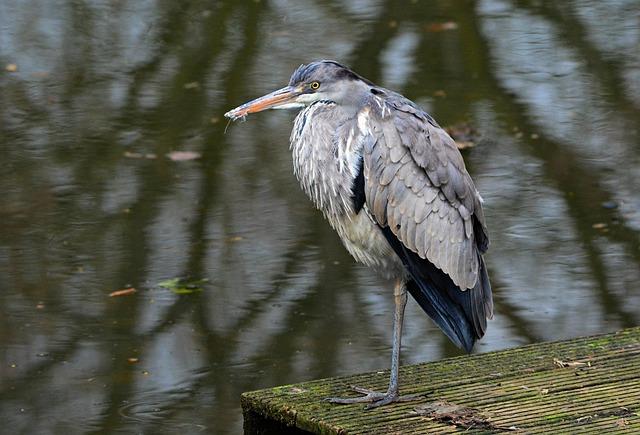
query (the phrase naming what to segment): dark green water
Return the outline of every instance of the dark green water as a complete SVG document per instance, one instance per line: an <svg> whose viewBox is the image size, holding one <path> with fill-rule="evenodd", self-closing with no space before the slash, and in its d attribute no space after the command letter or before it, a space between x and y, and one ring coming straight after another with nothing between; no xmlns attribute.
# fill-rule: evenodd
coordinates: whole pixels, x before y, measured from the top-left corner
<svg viewBox="0 0 640 435"><path fill-rule="evenodd" d="M443 126L469 121L484 139L463 156L485 199L493 245L487 258L495 293L496 315L476 352L615 330L640 324L640 9L636 0L542 2L533 0L423 1L98 1L0 0L0 409L1 433L239 433L242 427L239 394L245 390L388 367L391 338L392 289L351 260L332 231L299 190L291 171L288 137L294 114L278 112L260 114L228 127L221 114L247 100L283 85L298 64L319 58L339 59L370 79L401 92L423 105ZM414 363L460 354L412 302L407 313L403 363ZM157 284L180 275L210 279L201 292L180 296ZM175 162L164 156L173 151L196 151L201 159ZM131 286L139 290L134 294L110 299L109 292Z"/></svg>

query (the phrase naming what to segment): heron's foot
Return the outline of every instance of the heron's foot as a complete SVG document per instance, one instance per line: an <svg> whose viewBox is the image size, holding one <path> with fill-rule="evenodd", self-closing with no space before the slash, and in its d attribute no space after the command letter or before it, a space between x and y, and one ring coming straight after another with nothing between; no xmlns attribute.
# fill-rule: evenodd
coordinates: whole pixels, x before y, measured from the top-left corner
<svg viewBox="0 0 640 435"><path fill-rule="evenodd" d="M324 399L330 403L343 404L368 403L365 409L370 409L397 402L405 402L419 400L425 397L422 395L410 395L400 396L397 391L389 391L383 393L356 386L349 387L354 391L364 395L360 397L348 398L331 397Z"/></svg>

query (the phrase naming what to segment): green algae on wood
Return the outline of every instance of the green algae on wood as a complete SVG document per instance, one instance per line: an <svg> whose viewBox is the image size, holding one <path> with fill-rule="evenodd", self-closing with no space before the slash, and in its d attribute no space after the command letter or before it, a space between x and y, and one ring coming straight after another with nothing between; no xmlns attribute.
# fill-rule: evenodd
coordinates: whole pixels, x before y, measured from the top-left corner
<svg viewBox="0 0 640 435"><path fill-rule="evenodd" d="M381 390L386 388L388 371L318 380L244 393L241 398L245 421L245 434L288 434L311 433L323 434L396 433L416 433L486 432L490 426L498 431L572 433L611 431L640 432L640 328L632 328L614 333L557 342L536 344L484 354L451 358L436 362L400 367L401 394L424 395L423 401L400 403L364 412L362 405L335 405L322 401L325 397L350 394L349 385L356 385ZM441 401L476 410L486 419L487 425L468 427L419 413L420 406Z"/></svg>

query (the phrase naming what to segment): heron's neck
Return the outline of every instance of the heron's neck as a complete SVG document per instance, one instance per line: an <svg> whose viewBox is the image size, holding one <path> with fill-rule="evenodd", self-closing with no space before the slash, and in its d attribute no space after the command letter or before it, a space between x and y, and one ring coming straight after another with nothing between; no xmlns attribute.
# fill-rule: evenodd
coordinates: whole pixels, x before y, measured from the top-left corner
<svg viewBox="0 0 640 435"><path fill-rule="evenodd" d="M357 114L332 102L316 102L300 112L296 118L291 136L291 147L293 156L294 172L305 192L315 204L327 217L353 212L352 185L357 175L362 148L361 132L358 127Z"/></svg>

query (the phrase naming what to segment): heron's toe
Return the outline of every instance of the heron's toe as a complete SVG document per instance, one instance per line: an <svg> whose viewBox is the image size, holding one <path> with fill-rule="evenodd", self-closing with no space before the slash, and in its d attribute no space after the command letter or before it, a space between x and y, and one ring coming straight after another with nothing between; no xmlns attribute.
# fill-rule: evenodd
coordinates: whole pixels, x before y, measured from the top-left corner
<svg viewBox="0 0 640 435"><path fill-rule="evenodd" d="M327 401L331 403L343 404L366 403L370 403L381 400L385 397L385 393L377 392L373 390L356 386L350 386L350 389L358 393L363 394L363 396L359 397L342 398L338 397L329 397L325 399Z"/></svg>
<svg viewBox="0 0 640 435"><path fill-rule="evenodd" d="M365 409L371 409L397 402L404 402L424 399L424 395L413 395L399 396L397 391L382 393L369 389L356 386L349 387L354 391L364 395L360 397L352 397L348 398L332 397L324 399L330 403L343 404L368 403Z"/></svg>

